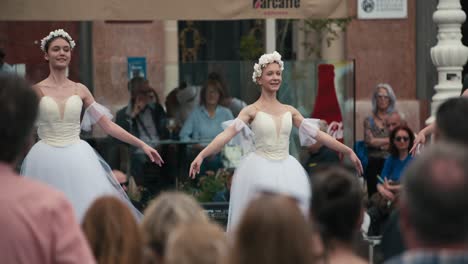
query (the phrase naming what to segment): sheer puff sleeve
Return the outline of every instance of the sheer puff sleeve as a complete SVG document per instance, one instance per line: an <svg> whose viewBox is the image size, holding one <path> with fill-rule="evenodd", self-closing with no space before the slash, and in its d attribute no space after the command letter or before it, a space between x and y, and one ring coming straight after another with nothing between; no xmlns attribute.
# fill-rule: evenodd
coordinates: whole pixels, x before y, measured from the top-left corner
<svg viewBox="0 0 468 264"><path fill-rule="evenodd" d="M316 139L315 139L319 130L319 123L320 119L316 119L306 118L301 122L301 124L299 128L299 134L300 142L302 146L309 146L316 143Z"/></svg>
<svg viewBox="0 0 468 264"><path fill-rule="evenodd" d="M93 102L85 111L81 124L81 129L85 131L90 131L93 125L99 121L103 116L105 116L110 119L114 118L109 109L100 104L96 103L98 102Z"/></svg>
<svg viewBox="0 0 468 264"><path fill-rule="evenodd" d="M222 125L224 129L228 129L227 128L232 126L234 127L236 132L238 132L236 136L233 137L229 143L229 144L234 145L239 145L241 148L244 154L251 152L255 150L254 138L254 134L253 132L246 123L244 123L241 119L237 118L236 119L223 122Z"/></svg>

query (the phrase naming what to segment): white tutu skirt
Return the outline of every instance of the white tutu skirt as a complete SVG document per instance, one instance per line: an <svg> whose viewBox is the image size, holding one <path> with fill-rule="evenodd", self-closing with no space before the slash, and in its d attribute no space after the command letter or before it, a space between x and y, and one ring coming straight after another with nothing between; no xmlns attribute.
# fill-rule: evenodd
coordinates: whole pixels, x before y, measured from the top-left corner
<svg viewBox="0 0 468 264"><path fill-rule="evenodd" d="M308 215L311 193L310 182L305 170L299 162L294 157L290 156L282 160L274 160L266 158L254 152L250 153L241 161L234 174L231 189L228 224L227 230L232 232L240 220L244 211L250 201L262 192L268 192L284 194L295 198L298 202L299 206L306 216Z"/></svg>
<svg viewBox="0 0 468 264"><path fill-rule="evenodd" d="M48 145L42 141L37 142L31 149L27 155L21 167L21 174L25 176L45 183L63 192L72 204L79 221L81 221L86 211L96 198L105 195L113 195L122 199L132 210L138 219L141 218L141 214L131 203L120 185L114 177L110 168L107 164L86 141L81 140L77 142L63 147L56 147Z"/></svg>

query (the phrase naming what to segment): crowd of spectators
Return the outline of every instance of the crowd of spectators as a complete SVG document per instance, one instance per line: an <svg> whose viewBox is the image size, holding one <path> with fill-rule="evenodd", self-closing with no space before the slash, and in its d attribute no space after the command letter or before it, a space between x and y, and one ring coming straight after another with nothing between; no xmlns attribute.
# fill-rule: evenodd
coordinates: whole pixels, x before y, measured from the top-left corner
<svg viewBox="0 0 468 264"><path fill-rule="evenodd" d="M434 142L415 157L410 154L416 136L395 108L396 97L388 84L379 84L373 96L373 113L365 122L365 141L368 145L370 162L364 176L367 180L367 193L356 175L343 166L322 167L311 173L312 199L306 215L300 210L296 198L259 189L257 197L250 202L237 227L226 233L220 225L212 221L194 198L181 192L161 192L144 210L143 219L138 219L122 201L114 197L98 197L87 211L81 223L77 222L73 209L63 194L35 181L18 176L14 169L32 140L32 131L37 112L39 101L29 84L17 76L0 74L0 174L2 181L0 196L0 225L4 227L0 241L1 263L165 263L174 264L197 263L365 263L366 259L357 252L354 246L364 232L366 236L370 233L361 228L367 214L371 219L371 225L379 222L374 235L382 236L382 251L394 251L383 258L388 263L468 263L468 211L463 209L468 206L468 124L465 119L468 113L468 97L453 98L443 103L438 110L434 127ZM128 129L141 137L163 137L167 135L164 109L159 106L147 82L135 80L130 89L131 103L119 113L125 116L122 122L128 122ZM214 136L200 133L213 120L218 123L233 117L230 110L221 106L223 91L222 83L212 76L202 88L200 102L181 128L181 137L190 137L196 134L201 138ZM127 192L131 179L116 171L115 176ZM155 121L153 126L145 127L143 120ZM370 184L377 190L369 194ZM212 126L207 132L217 134ZM154 109L159 117L153 119ZM134 121L139 115L141 122Z"/></svg>

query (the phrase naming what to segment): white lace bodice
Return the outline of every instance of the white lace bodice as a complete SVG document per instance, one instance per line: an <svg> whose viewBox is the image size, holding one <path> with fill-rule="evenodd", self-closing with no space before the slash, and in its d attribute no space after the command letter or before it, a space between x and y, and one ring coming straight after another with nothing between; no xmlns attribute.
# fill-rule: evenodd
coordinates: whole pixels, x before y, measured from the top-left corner
<svg viewBox="0 0 468 264"><path fill-rule="evenodd" d="M79 139L80 131L80 119L83 103L79 95L73 95L62 101L57 101L53 98L49 96L43 96L39 103L39 115L37 123L38 129L38 134L39 138L49 145L56 146L65 146L80 140Z"/></svg>
<svg viewBox="0 0 468 264"><path fill-rule="evenodd" d="M252 131L254 132L255 147L257 153L270 159L278 160L283 159L289 156L289 139L292 126L292 116L291 112L286 112L278 116L271 115L262 111L258 111L254 119L251 124Z"/></svg>

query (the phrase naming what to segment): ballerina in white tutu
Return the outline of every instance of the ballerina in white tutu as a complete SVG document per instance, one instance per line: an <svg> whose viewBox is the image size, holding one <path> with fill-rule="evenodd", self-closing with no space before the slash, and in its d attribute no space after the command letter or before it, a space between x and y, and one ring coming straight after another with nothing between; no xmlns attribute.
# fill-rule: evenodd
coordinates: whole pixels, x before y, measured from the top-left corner
<svg viewBox="0 0 468 264"><path fill-rule="evenodd" d="M21 174L44 182L64 192L73 205L79 220L81 220L86 210L95 199L99 196L107 194L118 196L134 209L135 214L140 214L130 203L127 196L113 176L110 168L102 158L84 141L79 138L81 129L90 130L92 124L97 123L107 133L123 141L142 149L151 160L161 166L163 161L157 151L129 133L111 121L112 116L109 110L95 102L92 95L86 86L69 80L65 74L71 58L71 52L74 47L75 43L67 32L60 29L52 32L41 41L41 48L45 53L45 59L49 62L50 74L46 79L36 84L34 88L40 97L39 108L39 116L37 121L39 141L31 148L22 165ZM80 117L83 106L86 110L81 123Z"/></svg>
<svg viewBox="0 0 468 264"><path fill-rule="evenodd" d="M289 139L292 125L298 127L302 145L312 144L317 141L349 157L359 174L362 174L362 166L356 154L348 147L318 129L317 119L305 119L294 107L280 103L277 99L276 94L280 87L282 80L283 63L280 54L276 52L260 56L259 63L254 65L253 81L261 87L261 94L259 99L254 103L244 108L235 120L204 149L198 155L191 164L189 174L193 179L198 174L204 158L216 153L237 134L242 131L242 136L251 135L254 143L254 150L245 157L237 168L234 175L231 190L228 224L228 231L235 227L248 203L259 191L266 191L282 193L293 197L298 201L305 214L308 210L311 196L309 181L305 171L299 162L289 154ZM251 127L251 132L247 124Z"/></svg>

